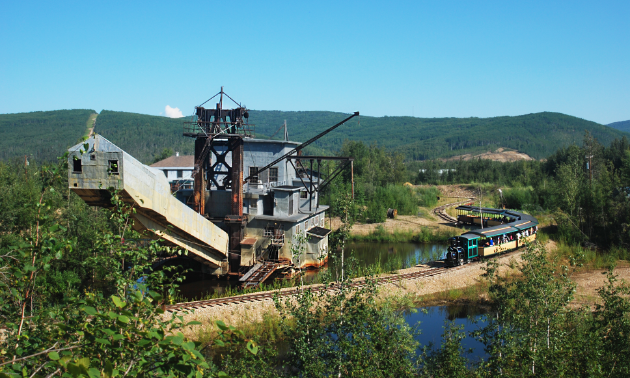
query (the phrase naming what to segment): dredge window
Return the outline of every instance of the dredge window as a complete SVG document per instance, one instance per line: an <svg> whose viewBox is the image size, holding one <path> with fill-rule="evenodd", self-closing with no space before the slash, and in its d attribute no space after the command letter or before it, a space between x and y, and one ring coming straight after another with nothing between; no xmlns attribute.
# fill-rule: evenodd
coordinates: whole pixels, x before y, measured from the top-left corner
<svg viewBox="0 0 630 378"><path fill-rule="evenodd" d="M73 156L73 172L76 173L82 173L82 168L81 159L75 156L74 158Z"/></svg>
<svg viewBox="0 0 630 378"><path fill-rule="evenodd" d="M119 172L118 160L109 160L109 173L112 174L118 174Z"/></svg>
<svg viewBox="0 0 630 378"><path fill-rule="evenodd" d="M252 183L259 183L258 175L256 175L257 171L258 171L258 167L249 167L249 171L250 181Z"/></svg>
<svg viewBox="0 0 630 378"><path fill-rule="evenodd" d="M278 180L278 168L273 167L275 168L269 168L269 181L272 182L277 182Z"/></svg>
<svg viewBox="0 0 630 378"><path fill-rule="evenodd" d="M301 199L305 199L308 198L308 192L306 191L300 191L300 197Z"/></svg>

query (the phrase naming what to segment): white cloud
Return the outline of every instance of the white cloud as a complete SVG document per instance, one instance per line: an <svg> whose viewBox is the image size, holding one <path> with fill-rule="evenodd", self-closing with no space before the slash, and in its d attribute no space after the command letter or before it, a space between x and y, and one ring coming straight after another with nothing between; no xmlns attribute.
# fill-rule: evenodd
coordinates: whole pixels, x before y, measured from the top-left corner
<svg viewBox="0 0 630 378"><path fill-rule="evenodd" d="M166 105L165 110L165 115L170 118L179 118L183 117L183 115L180 109L176 107L175 108L171 107L168 105Z"/></svg>

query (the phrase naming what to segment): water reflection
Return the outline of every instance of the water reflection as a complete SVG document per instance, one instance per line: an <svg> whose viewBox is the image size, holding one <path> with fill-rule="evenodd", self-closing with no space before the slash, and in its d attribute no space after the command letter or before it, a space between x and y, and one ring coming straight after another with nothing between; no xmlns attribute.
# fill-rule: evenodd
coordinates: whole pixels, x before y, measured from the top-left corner
<svg viewBox="0 0 630 378"><path fill-rule="evenodd" d="M416 313L407 313L405 316L407 323L413 326L420 322L419 327L421 334L416 336L416 340L420 343L420 348L425 345L432 344L437 347L442 343L442 333L444 332L445 320L452 321L458 326L463 326L466 333L467 337L462 340L462 345L465 351L473 350L467 357L469 361L475 362L488 357L484 350L484 345L480 342L468 336L468 333L479 329L485 325L483 322L475 323L472 319L480 320L483 315L488 313L489 308L481 306L461 305L451 305L449 306L437 306L418 308ZM426 313L421 310L425 309Z"/></svg>
<svg viewBox="0 0 630 378"><path fill-rule="evenodd" d="M395 243L349 243L345 251L346 258L352 251L355 257L361 262L361 265L366 266L379 263L383 264L392 259L401 261L405 267L410 267L421 263L439 259L446 248L446 245L440 244Z"/></svg>

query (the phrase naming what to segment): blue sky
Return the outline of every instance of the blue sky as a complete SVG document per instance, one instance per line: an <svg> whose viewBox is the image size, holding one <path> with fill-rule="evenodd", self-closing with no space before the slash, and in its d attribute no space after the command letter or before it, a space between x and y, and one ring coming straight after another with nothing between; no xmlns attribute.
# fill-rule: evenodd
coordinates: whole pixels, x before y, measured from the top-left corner
<svg viewBox="0 0 630 378"><path fill-rule="evenodd" d="M164 114L166 105L179 108L185 116L224 86L227 93L253 110L328 110L377 116L456 117L487 117L548 111L561 112L604 124L630 119L630 1L502 1L377 1L259 2L238 1L127 2L103 1L52 2L4 1L0 13L0 113L80 108L116 110L156 115Z"/></svg>

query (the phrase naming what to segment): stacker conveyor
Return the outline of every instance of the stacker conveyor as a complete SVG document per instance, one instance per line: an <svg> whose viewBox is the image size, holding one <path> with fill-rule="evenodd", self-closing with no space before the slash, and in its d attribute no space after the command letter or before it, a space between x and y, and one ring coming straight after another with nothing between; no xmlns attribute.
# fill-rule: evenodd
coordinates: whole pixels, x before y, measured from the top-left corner
<svg viewBox="0 0 630 378"><path fill-rule="evenodd" d="M216 274L228 273L227 255L228 251L228 236L226 232L175 198L171 193L168 181L161 171L145 165L100 135L96 135L69 149L69 187L90 206L111 207L111 188L120 190L124 201L136 208L135 219L135 228L141 230L149 230L154 236L188 251L189 256L214 268Z"/></svg>

